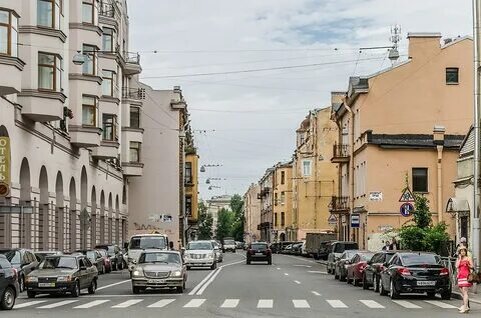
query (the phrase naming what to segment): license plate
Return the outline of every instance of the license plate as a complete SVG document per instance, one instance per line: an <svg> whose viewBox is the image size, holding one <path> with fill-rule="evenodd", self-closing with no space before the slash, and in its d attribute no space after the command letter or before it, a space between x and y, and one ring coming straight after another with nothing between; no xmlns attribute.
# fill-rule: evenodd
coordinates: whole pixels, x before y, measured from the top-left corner
<svg viewBox="0 0 481 318"><path fill-rule="evenodd" d="M263 253L255 253L255 255L263 255Z"/></svg>
<svg viewBox="0 0 481 318"><path fill-rule="evenodd" d="M160 284L165 283L165 280L161 279L150 279L149 278L148 283L153 284Z"/></svg>
<svg viewBox="0 0 481 318"><path fill-rule="evenodd" d="M436 285L436 281L417 281L417 286L434 286Z"/></svg>
<svg viewBox="0 0 481 318"><path fill-rule="evenodd" d="M54 282L52 283L38 283L38 287L55 287L55 283Z"/></svg>

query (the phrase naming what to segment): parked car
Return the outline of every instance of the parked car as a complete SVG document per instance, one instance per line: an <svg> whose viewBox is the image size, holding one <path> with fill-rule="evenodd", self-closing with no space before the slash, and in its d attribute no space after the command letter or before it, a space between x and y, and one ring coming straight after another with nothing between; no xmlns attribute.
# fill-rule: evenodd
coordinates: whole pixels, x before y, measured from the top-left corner
<svg viewBox="0 0 481 318"><path fill-rule="evenodd" d="M111 258L105 249L97 249L96 251L100 254L103 260L104 270L105 268L105 273L109 273L111 272L113 267Z"/></svg>
<svg viewBox="0 0 481 318"><path fill-rule="evenodd" d="M106 273L106 269L104 264L104 260L102 256L99 251L95 250L79 250L71 254L74 255L85 255L90 261L97 269L99 274L104 274Z"/></svg>
<svg viewBox="0 0 481 318"><path fill-rule="evenodd" d="M94 247L96 248L94 249L99 249L106 250L111 262L112 271L113 270L122 270L124 267L123 255L118 245L98 245Z"/></svg>
<svg viewBox="0 0 481 318"><path fill-rule="evenodd" d="M222 248L221 244L214 240L211 240L212 244L213 244L216 256L216 259L218 263L223 262L223 257Z"/></svg>
<svg viewBox="0 0 481 318"><path fill-rule="evenodd" d="M296 255L300 256L302 253L302 249L301 251L303 243L302 242L298 242L298 243L292 245L292 250L291 248L290 254L295 255Z"/></svg>
<svg viewBox="0 0 481 318"><path fill-rule="evenodd" d="M39 264L44 260L46 256L58 255L62 255L64 253L60 251L35 251L34 254L36 258L39 263Z"/></svg>
<svg viewBox="0 0 481 318"><path fill-rule="evenodd" d="M214 248L214 246L211 241L203 240L197 241L192 241L188 243L184 255L185 264L188 270L192 267L209 267L214 270L217 266L216 254Z"/></svg>
<svg viewBox="0 0 481 318"><path fill-rule="evenodd" d="M363 289L367 289L372 285L374 292L379 292L379 288L380 274L384 268L384 264L389 262L393 255L397 253L398 251L389 250L385 250L377 253L372 257L370 261L367 262L367 265L364 270L363 285Z"/></svg>
<svg viewBox="0 0 481 318"><path fill-rule="evenodd" d="M235 253L236 251L236 244L234 240L235 239L228 238L224 238L223 243L223 252L230 251Z"/></svg>
<svg viewBox="0 0 481 318"><path fill-rule="evenodd" d="M267 262L268 266L272 264L272 252L269 247L267 243L263 242L256 242L250 244L247 250L246 257L246 264L249 265L253 262L262 261Z"/></svg>
<svg viewBox="0 0 481 318"><path fill-rule="evenodd" d="M291 254L292 252L292 251L294 244L290 244L286 245L281 251L281 254Z"/></svg>
<svg viewBox="0 0 481 318"><path fill-rule="evenodd" d="M354 257L350 260L347 266L347 275L346 279L348 284L352 282L354 286L358 286L362 282L363 282L365 266L366 268L368 261L370 261L374 254L373 252L365 251L360 251L355 253Z"/></svg>
<svg viewBox="0 0 481 318"><path fill-rule="evenodd" d="M245 243L240 241L235 241L236 245L236 249L244 249L245 247Z"/></svg>
<svg viewBox="0 0 481 318"><path fill-rule="evenodd" d="M328 255L331 253L333 245L334 242L337 242L335 241L324 241L320 243L320 246L317 255L317 259L323 260L327 260L328 259Z"/></svg>
<svg viewBox="0 0 481 318"><path fill-rule="evenodd" d="M10 263L5 255L0 255L0 309L5 310L11 310L14 306L16 299L19 294L19 287L17 275L17 271Z"/></svg>
<svg viewBox="0 0 481 318"><path fill-rule="evenodd" d="M335 265L334 274L335 279L339 279L341 281L345 281L347 277L347 268L350 263L351 260L358 251L359 250L345 250L339 258Z"/></svg>
<svg viewBox="0 0 481 318"><path fill-rule="evenodd" d="M349 250L359 250L358 243L354 242L342 241L337 241L332 243L331 251L328 256L327 265L327 272L332 274L334 275L335 274L335 270L336 262L337 262L344 251Z"/></svg>
<svg viewBox="0 0 481 318"><path fill-rule="evenodd" d="M20 292L23 292L25 289L25 279L27 275L37 267L39 263L36 258L32 251L22 248L17 249L0 249L0 254L5 255L7 259L11 264L17 271L17 276L19 287Z"/></svg>
<svg viewBox="0 0 481 318"><path fill-rule="evenodd" d="M132 273L132 290L135 295L148 288L156 289L167 288L176 288L177 292L183 293L185 289L187 278L187 272L186 267L179 252L174 251L145 250L147 251L142 252L136 265Z"/></svg>
<svg viewBox="0 0 481 318"><path fill-rule="evenodd" d="M82 289L88 289L89 294L94 294L97 288L98 274L98 270L85 255L56 255L54 256L47 256L42 262L37 269L31 272L26 279L27 298L33 298L38 294L61 294L69 293L74 297L79 297Z"/></svg>
<svg viewBox="0 0 481 318"><path fill-rule="evenodd" d="M388 263L385 263L384 268L381 272L380 287L378 292L382 295L389 295L392 299L396 299L403 293L427 293L428 297L434 297L436 293L440 293L442 299L446 300L450 299L452 290L449 269L441 265L441 257L433 253L423 252L401 252L395 254Z"/></svg>

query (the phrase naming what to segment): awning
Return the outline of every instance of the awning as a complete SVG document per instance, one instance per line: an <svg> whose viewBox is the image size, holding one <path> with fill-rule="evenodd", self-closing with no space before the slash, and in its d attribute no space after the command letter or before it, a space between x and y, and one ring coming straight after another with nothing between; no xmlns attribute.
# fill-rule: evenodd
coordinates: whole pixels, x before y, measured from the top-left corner
<svg viewBox="0 0 481 318"><path fill-rule="evenodd" d="M450 213L465 212L469 212L470 210L469 204L467 200L466 199L456 198L451 198L447 201L446 212Z"/></svg>

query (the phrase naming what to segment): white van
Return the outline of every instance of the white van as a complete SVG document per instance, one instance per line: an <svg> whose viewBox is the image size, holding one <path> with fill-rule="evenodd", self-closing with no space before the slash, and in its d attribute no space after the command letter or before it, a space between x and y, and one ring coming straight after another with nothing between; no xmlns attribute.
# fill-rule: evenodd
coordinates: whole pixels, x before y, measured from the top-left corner
<svg viewBox="0 0 481 318"><path fill-rule="evenodd" d="M131 273L137 262L139 257L142 252L147 249L152 250L152 249L165 250L170 250L168 236L164 234L138 234L132 236L129 241L127 249L127 256L128 268Z"/></svg>

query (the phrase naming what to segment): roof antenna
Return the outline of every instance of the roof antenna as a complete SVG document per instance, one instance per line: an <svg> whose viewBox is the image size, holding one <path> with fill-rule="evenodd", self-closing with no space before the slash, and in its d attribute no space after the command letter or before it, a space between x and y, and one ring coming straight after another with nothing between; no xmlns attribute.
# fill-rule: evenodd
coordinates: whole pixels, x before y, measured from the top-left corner
<svg viewBox="0 0 481 318"><path fill-rule="evenodd" d="M389 54L388 56L392 63L393 64L399 59L400 55L398 49L398 43L400 42L401 38L401 26L399 25L395 25L391 27L391 35L390 40L393 44L393 47L389 50Z"/></svg>

